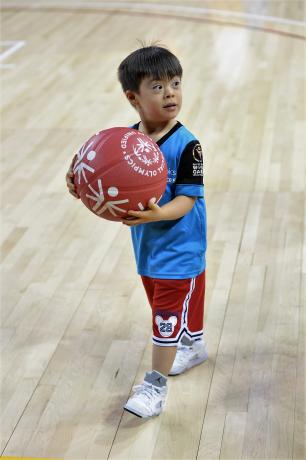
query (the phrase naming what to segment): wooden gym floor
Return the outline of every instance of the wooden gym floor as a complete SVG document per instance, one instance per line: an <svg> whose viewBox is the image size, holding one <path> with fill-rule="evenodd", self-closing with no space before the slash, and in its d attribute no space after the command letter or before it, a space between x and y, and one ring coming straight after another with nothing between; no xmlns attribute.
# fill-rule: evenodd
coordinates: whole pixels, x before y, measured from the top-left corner
<svg viewBox="0 0 306 460"><path fill-rule="evenodd" d="M19 0L2 2L1 72L2 76L2 171L1 182L2 208L1 231L2 250L1 273L2 288L1 363L1 455L73 459L170 460L190 459L305 459L305 302L306 295L305 198L305 3L301 1L193 1L115 2ZM132 388L150 367L151 339L151 318L143 289L135 271L128 228L96 218L66 192L65 174L73 154L90 135L103 128L133 123L138 118L124 99L115 75L119 62L138 45L137 39L148 41L159 40L180 56L184 69L184 104L180 119L201 139L205 154L205 179L208 216L207 290L205 316L209 361L178 378L169 379L169 397L164 414L146 422L121 410Z"/></svg>

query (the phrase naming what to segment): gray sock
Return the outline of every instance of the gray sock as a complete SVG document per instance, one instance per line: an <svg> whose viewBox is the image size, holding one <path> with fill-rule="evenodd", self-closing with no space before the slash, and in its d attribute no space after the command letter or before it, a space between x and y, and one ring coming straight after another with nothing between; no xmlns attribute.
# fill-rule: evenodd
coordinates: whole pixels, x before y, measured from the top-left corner
<svg viewBox="0 0 306 460"><path fill-rule="evenodd" d="M158 372L159 371L152 370L151 372L147 372L145 376L145 381L152 384L153 385L158 387L162 387L166 385L167 379L164 375Z"/></svg>
<svg viewBox="0 0 306 460"><path fill-rule="evenodd" d="M192 346L194 342L192 340L185 336L183 336L182 340L181 338L181 343L186 346Z"/></svg>

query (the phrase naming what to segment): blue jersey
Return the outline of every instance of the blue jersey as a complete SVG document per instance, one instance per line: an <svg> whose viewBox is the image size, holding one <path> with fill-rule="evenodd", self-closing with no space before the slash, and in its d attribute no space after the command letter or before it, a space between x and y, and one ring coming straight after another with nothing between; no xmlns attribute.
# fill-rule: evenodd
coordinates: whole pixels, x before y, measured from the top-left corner
<svg viewBox="0 0 306 460"><path fill-rule="evenodd" d="M132 238L138 273L147 277L166 279L181 279L194 277L205 271L206 233L206 209L204 197L203 170L203 160L201 146L197 139L178 121L175 126L165 135L157 143L165 158L168 169L168 178L165 192L158 204L161 206L170 201L179 195L183 195L196 198L194 206L186 215L176 220L162 221L148 223L131 227ZM139 124L132 127L138 129Z"/></svg>

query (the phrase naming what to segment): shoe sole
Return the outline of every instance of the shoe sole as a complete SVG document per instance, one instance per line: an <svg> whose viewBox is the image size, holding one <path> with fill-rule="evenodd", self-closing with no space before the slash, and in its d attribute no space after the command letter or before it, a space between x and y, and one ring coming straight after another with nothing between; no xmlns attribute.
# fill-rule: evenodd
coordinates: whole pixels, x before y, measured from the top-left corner
<svg viewBox="0 0 306 460"><path fill-rule="evenodd" d="M130 409L124 406L124 410L140 418L145 418L144 416L137 413L138 412L133 411Z"/></svg>
<svg viewBox="0 0 306 460"><path fill-rule="evenodd" d="M124 406L123 409L128 412L140 418L149 418L154 417L160 415L161 411L159 413L151 415L143 415L139 412L136 412L138 411L127 406Z"/></svg>
<svg viewBox="0 0 306 460"><path fill-rule="evenodd" d="M183 373L192 368L198 365L199 365L208 359L208 354L206 354L201 358L199 358L192 361L191 365L187 366L183 371L179 372L171 372L171 371L167 374L170 376L174 376L183 374Z"/></svg>

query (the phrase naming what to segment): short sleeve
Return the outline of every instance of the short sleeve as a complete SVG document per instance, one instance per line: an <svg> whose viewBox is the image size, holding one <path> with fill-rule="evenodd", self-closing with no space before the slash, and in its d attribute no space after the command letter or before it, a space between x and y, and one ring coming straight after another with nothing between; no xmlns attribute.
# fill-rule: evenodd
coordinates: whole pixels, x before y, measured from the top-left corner
<svg viewBox="0 0 306 460"><path fill-rule="evenodd" d="M203 173L203 157L201 145L198 140L193 140L187 144L181 155L177 172L176 185L176 195L196 196L200 197L204 196Z"/></svg>

